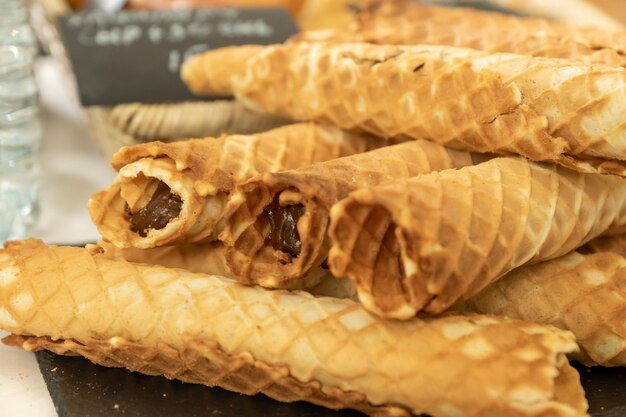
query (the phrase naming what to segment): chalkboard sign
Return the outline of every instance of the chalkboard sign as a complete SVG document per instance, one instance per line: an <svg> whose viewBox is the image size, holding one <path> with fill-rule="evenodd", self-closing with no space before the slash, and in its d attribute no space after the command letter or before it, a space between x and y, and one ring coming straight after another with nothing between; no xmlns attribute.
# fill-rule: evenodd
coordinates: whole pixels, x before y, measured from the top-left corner
<svg viewBox="0 0 626 417"><path fill-rule="evenodd" d="M184 60L193 55L208 50L230 45L280 43L297 32L297 27L286 10L278 8L206 8L197 10L137 11L124 11L113 13L94 11L71 13L61 16L59 22L60 31L76 76L82 105L111 105L129 102L163 102L196 99L180 80L179 69Z"/></svg>

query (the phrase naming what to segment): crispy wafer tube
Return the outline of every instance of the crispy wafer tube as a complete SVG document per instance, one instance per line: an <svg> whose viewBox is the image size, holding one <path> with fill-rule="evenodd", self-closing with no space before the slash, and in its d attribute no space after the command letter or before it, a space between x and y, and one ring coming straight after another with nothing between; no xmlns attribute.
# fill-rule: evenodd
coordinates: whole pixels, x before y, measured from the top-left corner
<svg viewBox="0 0 626 417"><path fill-rule="evenodd" d="M92 251L99 251L111 259L124 260L135 263L141 263L166 267L184 269L191 272L228 277L233 276L226 262L222 242L209 242L167 246L144 249L136 248L119 248L108 242L102 240L96 245L88 245L87 248ZM310 293L317 296L331 296L341 298L356 298L356 294L350 282L343 279L335 279L326 268L314 268L301 281L293 282L287 289L306 289Z"/></svg>
<svg viewBox="0 0 626 417"><path fill-rule="evenodd" d="M359 304L349 301L243 286L225 278L110 259L78 247L46 247L41 241L12 242L0 254L0 327L19 336L7 340L30 350L45 348L61 353L78 353L100 363L225 388L249 394L261 392L282 401L306 400L334 408L355 408L375 416L407 416L427 413L435 417L540 416L582 416L587 407L577 374L569 365L564 355L577 349L572 334L547 326L485 316L414 319L409 322L386 321L366 313Z"/></svg>
<svg viewBox="0 0 626 417"><path fill-rule="evenodd" d="M303 167L314 163L370 150L380 145L381 141L368 135L348 133L334 127L311 124L294 124L251 136L235 135L170 143L155 142L123 148L113 156L112 165L119 172L112 186L92 196L88 206L91 217L104 239L121 248L135 247L142 248L215 240L220 230L223 208L236 184L246 180L258 173Z"/></svg>
<svg viewBox="0 0 626 417"><path fill-rule="evenodd" d="M536 263L562 256L603 233L624 231L626 227L626 180L615 176L579 173L554 165L534 163L521 158L498 158L472 167L435 173L355 192L332 208L329 232L333 245L329 254L330 270L337 276L349 276L356 288L361 302L369 309L385 317L408 318L420 311L439 313L458 301L472 296L513 268L529 263Z"/></svg>
<svg viewBox="0 0 626 417"><path fill-rule="evenodd" d="M549 2L541 0L486 0L490 3L506 8L518 11L522 13L533 15L540 15L555 19L567 21L580 26L595 26L616 31L625 29L623 24L598 6L587 0L562 0L558 2ZM470 0L470 2L480 2L483 0Z"/></svg>
<svg viewBox="0 0 626 417"><path fill-rule="evenodd" d="M354 190L371 186L395 179L406 178L425 173L470 165L481 156L466 152L450 150L428 141L412 141L326 162L300 169L260 175L239 186L225 210L225 228L219 239L225 242L227 261L234 275L240 282L248 284L254 283L271 288L283 287L292 281L300 279L312 269L321 265L327 257L330 244L326 231L331 207Z"/></svg>
<svg viewBox="0 0 626 417"><path fill-rule="evenodd" d="M456 311L492 314L552 325L573 332L581 349L581 353L577 353L572 356L587 365L626 366L626 259L618 254L607 252L585 255L573 252L560 258L534 265L515 269L496 282L490 285L475 296L452 307Z"/></svg>
<svg viewBox="0 0 626 417"><path fill-rule="evenodd" d="M238 99L248 106L291 119L326 121L341 127L362 129L384 137L403 137L428 139L453 148L472 151L519 154L538 161L555 161L585 172L606 172L626 175L626 126L623 115L626 111L626 69L593 65L575 61L506 54L488 54L483 52L444 46L404 46L294 42L289 44L269 46L248 61L246 75L235 79L233 87ZM212 51L197 60L212 61ZM216 61L206 67L219 68L220 62Z"/></svg>
<svg viewBox="0 0 626 417"><path fill-rule="evenodd" d="M195 137L217 136L225 133L248 134L264 132L270 129L289 124L288 121L272 116L251 111L238 102L229 100L213 100L209 101L179 102L173 103L130 103L118 104L112 107L93 106L86 109L96 117L99 113L112 128L135 139L134 143L158 140L168 142Z"/></svg>
<svg viewBox="0 0 626 417"><path fill-rule="evenodd" d="M212 95L227 96L232 95L231 78L237 75L242 75L245 70L245 64L247 60L263 50L263 46L259 45L244 45L246 46L226 47L215 50L215 58L219 60L222 64L219 68L205 68L200 62L193 59L199 65L188 65L186 61L181 68L181 77L186 83L189 89L193 92L211 91ZM203 75L208 72L211 72L211 77L206 77Z"/></svg>
<svg viewBox="0 0 626 417"><path fill-rule="evenodd" d="M584 246L578 249L579 252L586 254L602 252L612 252L620 255L626 258L626 234L621 234L614 236L604 236L594 239Z"/></svg>
<svg viewBox="0 0 626 417"><path fill-rule="evenodd" d="M192 272L229 277L231 274L225 260L223 245L219 242L194 243L151 248L147 249L129 248L121 249L106 241L101 241L96 245L87 248L93 251L100 250L106 256L112 259L123 259L130 262L164 266L164 267L185 269Z"/></svg>
<svg viewBox="0 0 626 417"><path fill-rule="evenodd" d="M306 32L297 35L297 39L314 41L327 40L349 42L368 42L380 44L429 45L445 45L476 49L492 53L499 52L506 52L543 57L577 59L585 62L605 64L615 66L626 67L626 32L583 27L546 19L532 19L498 13L479 11L474 9L424 6L412 1L394 1L374 2L360 11L356 23L333 30Z"/></svg>

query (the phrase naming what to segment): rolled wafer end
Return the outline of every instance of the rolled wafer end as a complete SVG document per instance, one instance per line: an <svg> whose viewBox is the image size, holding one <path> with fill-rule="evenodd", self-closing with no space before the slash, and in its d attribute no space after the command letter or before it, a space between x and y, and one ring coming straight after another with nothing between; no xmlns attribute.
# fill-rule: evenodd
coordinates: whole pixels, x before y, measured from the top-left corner
<svg viewBox="0 0 626 417"><path fill-rule="evenodd" d="M226 258L231 269L239 281L248 284L256 284L269 288L303 288L318 284L320 279L313 279L310 273L324 261L329 243L325 233L327 225L328 214L325 206L318 201L317 195L320 191L316 184L300 182L298 177L287 171L282 173L267 173L240 186L238 191L232 198L225 210L225 228L220 237L226 245Z"/></svg>
<svg viewBox="0 0 626 417"><path fill-rule="evenodd" d="M115 182L108 188L96 194L89 200L88 207L92 220L104 238L119 248L128 248L132 247L144 249L189 241L201 241L214 240L217 235L214 228L225 204L226 195L218 190L201 196L196 190L194 176L186 170L179 171L172 159L163 157L155 159L149 158L142 158L121 168Z"/></svg>
<svg viewBox="0 0 626 417"><path fill-rule="evenodd" d="M264 47L260 45L246 45L240 46L221 48L196 55L186 61L181 68L181 78L193 94L202 95L213 95L226 96L233 95L233 89L232 85L235 77L243 75L245 71L247 60L260 52Z"/></svg>
<svg viewBox="0 0 626 417"><path fill-rule="evenodd" d="M370 311L387 318L410 319L429 302L429 294L425 289L419 294L406 284L407 278L413 271L406 271L406 266L402 261L401 250L397 236L397 230L389 212L381 207L371 207L360 204L355 199L348 198L332 207L330 218L329 235L333 243L328 255L328 261L332 275L349 277L357 291L360 302ZM370 236L377 242L372 243Z"/></svg>

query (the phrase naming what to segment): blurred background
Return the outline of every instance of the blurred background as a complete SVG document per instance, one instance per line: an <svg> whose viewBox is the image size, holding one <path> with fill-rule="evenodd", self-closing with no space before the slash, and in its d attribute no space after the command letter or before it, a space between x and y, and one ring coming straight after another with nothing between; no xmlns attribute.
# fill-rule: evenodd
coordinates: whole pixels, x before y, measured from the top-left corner
<svg viewBox="0 0 626 417"><path fill-rule="evenodd" d="M83 244L97 241L99 234L91 222L86 207L89 196L112 183L115 173L108 161L113 153L122 146L155 140L169 141L231 133L251 133L265 130L287 122L270 116L253 113L227 97L199 99L186 92L178 78L178 70L185 58L208 49L229 44L282 42L300 30L329 30L353 26L362 9L385 1L356 0L0 0L0 242L34 235L51 244ZM576 25L621 30L626 21L625 0L499 0L465 1L439 0L423 3L450 6L466 6L566 21ZM32 356L16 349L1 348L3 373L0 377L0 402L3 415L56 415Z"/></svg>

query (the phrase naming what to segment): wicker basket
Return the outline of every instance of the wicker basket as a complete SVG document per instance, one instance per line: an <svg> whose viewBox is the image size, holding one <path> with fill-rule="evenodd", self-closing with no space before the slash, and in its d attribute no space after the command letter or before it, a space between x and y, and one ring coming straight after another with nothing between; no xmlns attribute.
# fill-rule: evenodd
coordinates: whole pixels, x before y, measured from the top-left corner
<svg viewBox="0 0 626 417"><path fill-rule="evenodd" d="M154 140L171 141L196 137L219 136L225 133L253 133L260 132L288 123L283 120L272 116L256 113L244 108L240 103L233 101L208 101L153 104L131 103L107 107L101 106L84 107L90 129L105 156L109 158L120 147ZM63 63L68 78L73 88L74 99L79 102L78 87L66 51L60 37L56 22L58 16L71 11L65 0L30 0L29 5L31 21L44 50Z"/></svg>
<svg viewBox="0 0 626 417"><path fill-rule="evenodd" d="M272 116L255 113L245 108L239 102L222 100L209 102L193 102L170 104L145 104L137 103L123 104L111 107L91 106L85 108L90 126L103 152L109 156L122 146L155 140L172 141L198 137L219 136L225 133L239 133L243 134L261 132L287 123L283 120Z"/></svg>

